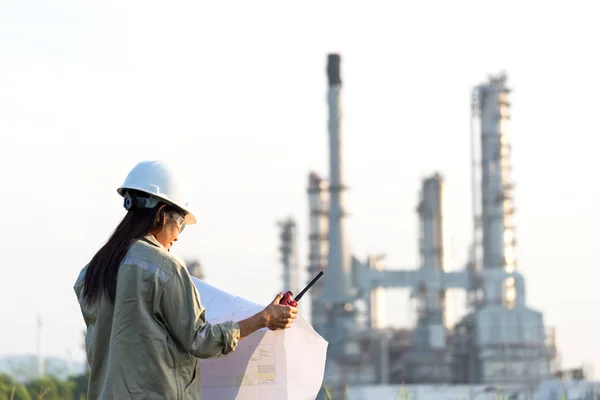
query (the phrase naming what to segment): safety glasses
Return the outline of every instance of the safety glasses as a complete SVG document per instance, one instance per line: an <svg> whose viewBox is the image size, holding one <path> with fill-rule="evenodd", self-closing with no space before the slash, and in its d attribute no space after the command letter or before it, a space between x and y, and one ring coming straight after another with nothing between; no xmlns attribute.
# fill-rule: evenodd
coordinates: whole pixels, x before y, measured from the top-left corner
<svg viewBox="0 0 600 400"><path fill-rule="evenodd" d="M172 218L176 221L179 227L179 233L183 232L183 229L184 231L186 225L184 221L185 221L185 218L179 214L174 212L170 214Z"/></svg>

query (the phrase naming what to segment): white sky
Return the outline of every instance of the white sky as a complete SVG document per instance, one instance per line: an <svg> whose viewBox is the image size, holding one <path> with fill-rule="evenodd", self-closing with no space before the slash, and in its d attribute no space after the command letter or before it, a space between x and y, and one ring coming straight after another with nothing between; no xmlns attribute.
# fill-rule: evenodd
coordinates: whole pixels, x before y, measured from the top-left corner
<svg viewBox="0 0 600 400"><path fill-rule="evenodd" d="M341 52L344 87L343 166L347 185L348 231L354 254L386 253L389 267L415 267L418 261L416 204L421 177L439 169L446 178L449 220L455 269L465 262L470 233L469 99L471 87L502 68L508 72L512 95L512 134L519 268L526 278L528 305L545 313L546 324L556 326L564 366L592 363L600 371L600 327L595 310L599 301L596 242L600 234L599 186L593 157L597 155L600 59L596 53L600 31L592 1L536 2L376 2L363 3L307 1L297 6L287 2L163 3L144 1L104 1L99 6L74 1L44 2L17 0L0 2L0 142L1 200L0 355L36 351L36 314L44 316L43 353L64 356L69 350L82 361L81 332L84 328L72 286L80 269L103 243L125 212L115 190L131 167L143 158L175 159L188 173L200 223L186 230L174 250L183 255L202 259L210 283L255 301L268 302L281 287L276 220L292 214L300 223L300 262L306 267L307 206L306 187L310 169L327 176L326 53ZM406 294L392 292L387 295L387 319L392 325L409 324L412 312Z"/></svg>

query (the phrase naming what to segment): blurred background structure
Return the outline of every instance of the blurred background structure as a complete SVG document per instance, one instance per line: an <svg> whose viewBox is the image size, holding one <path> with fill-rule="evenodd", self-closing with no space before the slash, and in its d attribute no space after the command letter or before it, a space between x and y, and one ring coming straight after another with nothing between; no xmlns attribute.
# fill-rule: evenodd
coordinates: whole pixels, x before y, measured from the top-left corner
<svg viewBox="0 0 600 400"><path fill-rule="evenodd" d="M327 60L327 89L329 145L329 175L328 180L311 171L308 176L309 230L308 279L325 270L324 279L311 290L311 320L314 328L330 342L325 381L339 396L348 386L401 384L501 385L534 393L544 381L549 381L558 373L557 352L553 330L545 326L542 313L527 307L524 276L516 270L513 189L511 177L509 128L510 106L506 74L490 75L487 81L474 87L472 94L472 161L473 237L467 265L448 265L445 228L444 179L440 172L425 177L415 205L420 234L416 241L420 254L420 265L410 269L384 268L384 255L367 255L364 259L350 254L345 227L344 188L341 146L343 132L341 99L342 95L341 58L339 54L329 54ZM381 296L384 288L401 288L409 290L416 303L416 325L410 329L384 329ZM296 264L292 262L295 237L295 222L289 218L282 226L281 245L285 287L297 293ZM467 295L467 313L453 326L448 325L446 293L450 289L463 290Z"/></svg>
<svg viewBox="0 0 600 400"><path fill-rule="evenodd" d="M186 259L184 261L190 275L202 280L205 280L205 275L204 270L202 265L198 259Z"/></svg>

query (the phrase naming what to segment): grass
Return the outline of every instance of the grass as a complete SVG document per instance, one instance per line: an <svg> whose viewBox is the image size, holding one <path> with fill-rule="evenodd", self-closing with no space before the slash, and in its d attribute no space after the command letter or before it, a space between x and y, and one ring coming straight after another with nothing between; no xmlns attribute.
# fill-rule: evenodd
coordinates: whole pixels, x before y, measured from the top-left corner
<svg viewBox="0 0 600 400"><path fill-rule="evenodd" d="M401 387L394 396L394 400L408 400L409 398L409 394L404 385L403 383ZM326 400L334 400L332 396L328 386L326 382L324 382L323 385L323 389L325 390L325 394ZM348 400L348 389L347 385L345 385L344 390L344 396L345 400Z"/></svg>
<svg viewBox="0 0 600 400"><path fill-rule="evenodd" d="M394 395L393 400L410 400L410 394L406 388L405 384L402 382L400 389L397 390ZM498 386L496 389L496 400L508 400L509 396ZM338 400L334 399L326 382L323 383L323 388L325 392L325 396L326 400ZM344 392L344 399L348 400L348 389L345 385ZM470 393L469 396L465 398L458 398L455 400L469 400L473 397ZM567 400L563 394L560 400Z"/></svg>
<svg viewBox="0 0 600 400"><path fill-rule="evenodd" d="M404 383L402 383L400 389L394 393L393 400L410 400L410 395ZM42 386L39 393L35 399L36 400L43 400L53 389ZM334 399L327 382L323 382L323 389L325 393L325 400L340 400L338 399ZM496 400L505 400L510 399L500 387L496 387ZM564 381L560 378L560 396L561 400L567 400L565 393ZM14 400L16 392L16 386L13 386L11 392L9 400ZM344 399L348 400L348 388L345 384L344 391ZM472 398L470 392L467 398L458 398L455 400L468 400ZM81 400L85 399L85 396L81 395L80 398Z"/></svg>

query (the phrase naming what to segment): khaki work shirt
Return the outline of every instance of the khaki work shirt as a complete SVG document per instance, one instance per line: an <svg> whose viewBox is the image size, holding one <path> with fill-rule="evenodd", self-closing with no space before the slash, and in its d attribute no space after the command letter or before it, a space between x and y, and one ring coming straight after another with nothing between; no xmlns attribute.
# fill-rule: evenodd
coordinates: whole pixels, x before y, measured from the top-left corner
<svg viewBox="0 0 600 400"><path fill-rule="evenodd" d="M209 358L229 353L235 349L240 338L239 324L232 321L215 324L206 321L204 308L201 303L199 294L185 266L164 248L151 234L133 244L119 267L115 300L114 304L103 294L95 304L88 305L83 302L83 279L87 266L83 268L74 286L87 328L85 344L90 373L88 393L88 399L115 399L119 400L136 399L152 400L157 399L201 399L201 391L196 358Z"/></svg>

